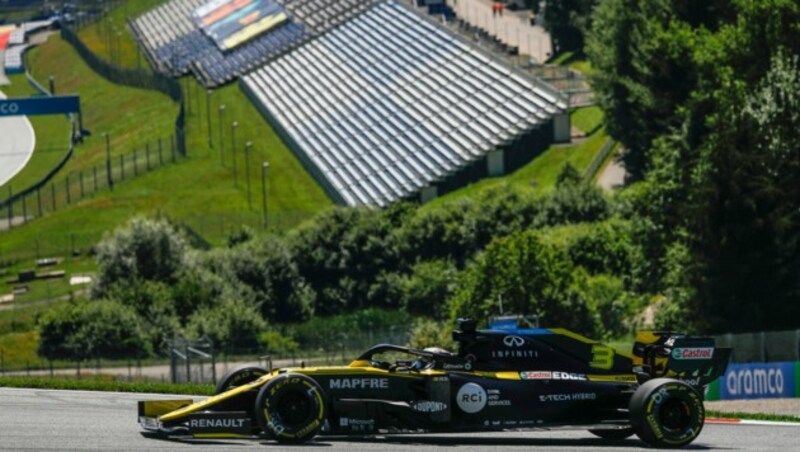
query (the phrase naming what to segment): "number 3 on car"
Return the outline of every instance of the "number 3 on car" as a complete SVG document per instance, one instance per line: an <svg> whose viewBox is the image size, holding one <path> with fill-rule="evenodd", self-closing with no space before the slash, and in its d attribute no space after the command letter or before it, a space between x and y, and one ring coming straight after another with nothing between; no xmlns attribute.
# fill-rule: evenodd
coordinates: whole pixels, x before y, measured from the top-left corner
<svg viewBox="0 0 800 452"><path fill-rule="evenodd" d="M603 345L594 345L592 348L592 361L588 364L594 368L607 370L613 368L615 352L613 348Z"/></svg>

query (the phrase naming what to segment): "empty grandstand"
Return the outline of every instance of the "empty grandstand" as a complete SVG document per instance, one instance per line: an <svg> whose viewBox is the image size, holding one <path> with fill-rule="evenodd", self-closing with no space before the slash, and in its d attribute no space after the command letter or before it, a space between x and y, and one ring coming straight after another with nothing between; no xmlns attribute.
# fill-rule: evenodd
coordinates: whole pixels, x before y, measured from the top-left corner
<svg viewBox="0 0 800 452"><path fill-rule="evenodd" d="M375 0L277 0L290 13L287 24L253 38L233 49L221 49L198 25L193 15L200 8L208 4L210 0L173 0L135 19L130 25L140 44L156 70L173 75L180 75L192 72L205 86L212 87L229 82L258 67L271 58L293 48L302 42L346 20L372 4Z"/></svg>
<svg viewBox="0 0 800 452"><path fill-rule="evenodd" d="M259 108L333 197L348 205L383 206L400 199L420 197L424 200L436 196L438 190L467 172L476 177L501 174L554 140L569 140L569 119L563 98L551 88L523 77L494 61L443 28L394 1L385 1L244 77L243 86Z"/></svg>

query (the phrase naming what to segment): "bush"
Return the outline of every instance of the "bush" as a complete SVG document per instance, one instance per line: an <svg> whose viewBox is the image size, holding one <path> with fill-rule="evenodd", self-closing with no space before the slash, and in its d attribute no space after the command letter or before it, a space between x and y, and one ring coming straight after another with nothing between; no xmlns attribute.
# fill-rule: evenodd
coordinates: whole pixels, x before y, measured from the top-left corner
<svg viewBox="0 0 800 452"><path fill-rule="evenodd" d="M420 349L431 347L441 348L453 352L457 352L457 345L452 337L453 326L447 322L437 322L433 320L425 318L421 318L415 321L411 333L409 343L409 347Z"/></svg>
<svg viewBox="0 0 800 452"><path fill-rule="evenodd" d="M314 294L299 273L298 267L290 250L280 239L270 236L262 239L254 239L234 248L215 250L205 256L201 265L227 284L242 284L251 290L263 317L278 323L297 321L307 318L312 311Z"/></svg>
<svg viewBox="0 0 800 452"><path fill-rule="evenodd" d="M98 273L97 282L94 288L94 297L102 297L108 288L118 283L125 283L136 279L173 283L176 275L184 265L186 256L187 246L183 236L165 219L134 218L125 226L118 229L111 235L106 235L97 248Z"/></svg>
<svg viewBox="0 0 800 452"><path fill-rule="evenodd" d="M556 189L545 199L542 213L538 223L542 225L551 225L600 221L607 218L609 211L609 206L601 190L589 182L583 181L571 165L567 165L559 175Z"/></svg>
<svg viewBox="0 0 800 452"><path fill-rule="evenodd" d="M40 338L38 353L48 359L82 360L89 358L120 359L134 356L143 357L151 354L152 350L147 340L141 321L132 308L112 301L70 303L62 307L52 309L39 320L38 327Z"/></svg>
<svg viewBox="0 0 800 452"><path fill-rule="evenodd" d="M605 273L622 276L630 274L632 267L632 257L634 253L629 224L618 222L605 222L591 225L586 233L572 237L567 243L567 251L575 265L584 267L591 274L601 274Z"/></svg>
<svg viewBox="0 0 800 452"><path fill-rule="evenodd" d="M299 343L292 337L277 330L267 330L259 336L259 344L263 347L266 352L276 354L280 356L285 356L293 354L299 350Z"/></svg>
<svg viewBox="0 0 800 452"><path fill-rule="evenodd" d="M234 292L230 289L226 289L221 302L209 310L195 312L190 319L187 328L190 337L197 339L206 337L212 341L216 349L233 351L238 350L252 350L258 346L260 337L267 328L267 324L261 316L256 306L240 294Z"/></svg>
<svg viewBox="0 0 800 452"><path fill-rule="evenodd" d="M395 232L407 216L410 209L403 203L383 211L364 209L342 208L323 213L312 223L298 229L290 237L290 248L298 266L299 271L315 294L314 312L320 315L332 315L373 306L384 307L380 300L370 300L369 294L379 275L397 270L400 264L398 241Z"/></svg>
<svg viewBox="0 0 800 452"><path fill-rule="evenodd" d="M451 302L451 319L462 317L482 319L506 313L537 316L543 325L558 326L576 329L586 334L592 334L595 326L590 311L573 286L573 266L566 252L558 246L545 244L537 232L528 231L495 240L465 273L461 283L461 289Z"/></svg>
<svg viewBox="0 0 800 452"><path fill-rule="evenodd" d="M404 309L411 314L439 318L447 317L447 302L455 292L457 284L458 271L451 262L443 260L421 262L413 266L411 275L402 279L400 285Z"/></svg>

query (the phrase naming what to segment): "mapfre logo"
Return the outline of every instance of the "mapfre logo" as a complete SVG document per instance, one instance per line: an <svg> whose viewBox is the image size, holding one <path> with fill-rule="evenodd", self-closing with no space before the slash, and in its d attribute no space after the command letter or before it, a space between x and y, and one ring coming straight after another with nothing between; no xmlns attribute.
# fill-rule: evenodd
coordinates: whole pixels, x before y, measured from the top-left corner
<svg viewBox="0 0 800 452"><path fill-rule="evenodd" d="M503 341L504 345L508 347L521 347L525 344L525 340L521 337L517 336L504 336Z"/></svg>
<svg viewBox="0 0 800 452"><path fill-rule="evenodd" d="M713 358L714 347L708 347L706 348L675 348L672 353L673 359L680 360L700 360L709 359Z"/></svg>
<svg viewBox="0 0 800 452"><path fill-rule="evenodd" d="M330 389L388 389L389 385L389 382L387 378L344 378L340 379L330 379Z"/></svg>

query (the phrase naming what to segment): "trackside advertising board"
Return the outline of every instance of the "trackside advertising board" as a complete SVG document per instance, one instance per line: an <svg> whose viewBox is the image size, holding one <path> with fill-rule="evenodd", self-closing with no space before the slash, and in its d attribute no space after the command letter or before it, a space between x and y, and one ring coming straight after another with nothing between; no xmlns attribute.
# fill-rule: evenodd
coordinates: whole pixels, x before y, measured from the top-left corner
<svg viewBox="0 0 800 452"><path fill-rule="evenodd" d="M779 362L775 363L764 363L730 364L724 376L710 385L707 394L707 400L761 399L768 398L790 398L800 396L800 362Z"/></svg>
<svg viewBox="0 0 800 452"><path fill-rule="evenodd" d="M80 98L76 95L67 95L65 96L47 96L28 98L11 98L0 100L0 117L4 116L37 115L46 115L68 113L80 113Z"/></svg>
<svg viewBox="0 0 800 452"><path fill-rule="evenodd" d="M195 22L216 44L223 51L230 50L280 25L287 20L288 16L282 6L270 0L214 0L201 6L194 11L193 16Z"/></svg>

